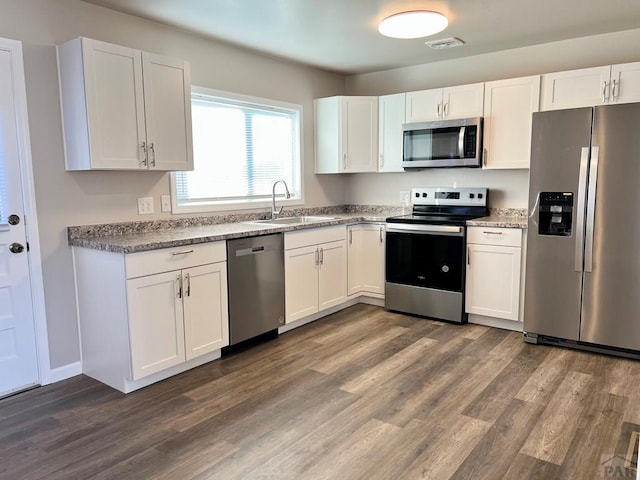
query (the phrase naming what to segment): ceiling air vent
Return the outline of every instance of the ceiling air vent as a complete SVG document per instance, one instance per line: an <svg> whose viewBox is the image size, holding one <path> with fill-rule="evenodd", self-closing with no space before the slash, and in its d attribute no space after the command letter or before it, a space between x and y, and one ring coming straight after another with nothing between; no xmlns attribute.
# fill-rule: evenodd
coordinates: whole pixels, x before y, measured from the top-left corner
<svg viewBox="0 0 640 480"><path fill-rule="evenodd" d="M461 39L454 37L449 38L438 40L427 42L424 43L431 48L437 50L457 47L466 43Z"/></svg>

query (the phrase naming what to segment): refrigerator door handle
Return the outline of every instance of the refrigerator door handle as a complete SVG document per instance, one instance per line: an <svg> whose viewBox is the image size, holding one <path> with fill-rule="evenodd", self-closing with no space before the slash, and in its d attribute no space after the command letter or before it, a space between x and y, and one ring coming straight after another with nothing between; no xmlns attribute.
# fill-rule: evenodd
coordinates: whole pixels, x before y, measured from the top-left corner
<svg viewBox="0 0 640 480"><path fill-rule="evenodd" d="M589 183L587 203L585 250L585 261L584 272L591 272L593 267L593 250L594 234L595 208L597 188L597 182L599 158L599 147L595 146L591 148L591 162L589 170Z"/></svg>
<svg viewBox="0 0 640 480"><path fill-rule="evenodd" d="M584 239L584 217L587 189L587 179L589 156L589 148L584 146L581 150L581 156L579 174L578 192L576 218L576 233L575 256L575 272L583 272L583 263L584 259L583 255Z"/></svg>

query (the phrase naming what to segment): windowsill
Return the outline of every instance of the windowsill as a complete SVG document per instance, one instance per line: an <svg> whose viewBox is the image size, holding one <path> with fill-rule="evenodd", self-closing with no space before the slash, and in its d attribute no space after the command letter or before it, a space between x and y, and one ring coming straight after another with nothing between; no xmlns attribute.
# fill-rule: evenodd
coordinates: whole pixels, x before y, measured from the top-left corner
<svg viewBox="0 0 640 480"><path fill-rule="evenodd" d="M258 210L266 208L271 208L272 204L271 200L250 201L246 200L213 204L195 204L178 206L174 202L176 197L172 196L172 214L204 213L225 212L229 212L241 210ZM279 209L280 205L285 207L294 206L300 206L304 205L304 199L291 199L287 200L281 199L276 199L276 205Z"/></svg>

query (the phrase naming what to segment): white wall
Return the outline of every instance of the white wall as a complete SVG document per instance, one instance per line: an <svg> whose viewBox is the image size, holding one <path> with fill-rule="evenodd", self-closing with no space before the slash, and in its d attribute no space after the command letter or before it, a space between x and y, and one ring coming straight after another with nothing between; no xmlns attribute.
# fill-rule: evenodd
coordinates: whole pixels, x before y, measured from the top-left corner
<svg viewBox="0 0 640 480"><path fill-rule="evenodd" d="M170 213L141 217L137 215L136 197L153 196L158 207L161 194L169 194L168 174L153 172L66 172L64 168L55 46L79 35L185 59L191 62L193 84L303 105L303 155L306 173L304 181L306 206L340 204L344 202L345 177L333 176L316 177L313 173L313 98L338 94L344 91L344 77L226 45L178 30L75 0L21 0L3 2L0 18L0 36L21 40L23 45L35 184L43 264L45 296L50 345L50 361L53 368L79 361L79 351L71 254L66 238L66 226L71 225L169 218Z"/></svg>
<svg viewBox="0 0 640 480"><path fill-rule="evenodd" d="M640 29L557 42L428 64L346 77L346 93L352 95L380 95L463 84L610 64L640 61ZM521 208L527 206L528 186L528 171L487 171L468 169L433 169L417 172L378 175L368 174L353 175L348 184L347 202L357 204L378 203L399 204L399 192L417 186L488 186L491 190L489 201L491 207L504 207Z"/></svg>

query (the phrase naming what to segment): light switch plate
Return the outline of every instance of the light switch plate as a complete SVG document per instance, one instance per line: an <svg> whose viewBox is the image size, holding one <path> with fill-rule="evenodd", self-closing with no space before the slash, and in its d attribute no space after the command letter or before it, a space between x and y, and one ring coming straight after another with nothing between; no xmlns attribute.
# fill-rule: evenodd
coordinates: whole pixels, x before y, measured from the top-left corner
<svg viewBox="0 0 640 480"><path fill-rule="evenodd" d="M171 212L171 199L170 195L161 195L161 211L164 212Z"/></svg>
<svg viewBox="0 0 640 480"><path fill-rule="evenodd" d="M154 206L153 197L139 197L138 200L138 215L154 214Z"/></svg>
<svg viewBox="0 0 640 480"><path fill-rule="evenodd" d="M400 191L400 203L404 206L408 206L410 203L410 191Z"/></svg>

